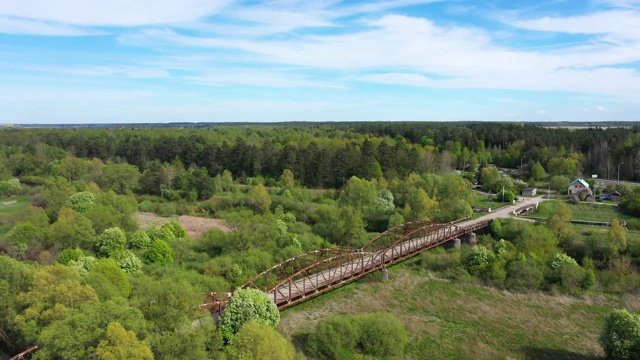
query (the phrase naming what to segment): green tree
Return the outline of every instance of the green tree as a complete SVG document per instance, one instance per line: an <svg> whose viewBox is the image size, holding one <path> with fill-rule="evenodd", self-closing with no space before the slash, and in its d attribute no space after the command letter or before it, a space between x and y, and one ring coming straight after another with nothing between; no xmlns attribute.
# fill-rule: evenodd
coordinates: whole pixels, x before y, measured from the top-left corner
<svg viewBox="0 0 640 360"><path fill-rule="evenodd" d="M495 166L491 166L481 169L481 181L483 190L487 191L492 190L494 193L498 191L497 187L500 180L501 176L498 170Z"/></svg>
<svg viewBox="0 0 640 360"><path fill-rule="evenodd" d="M608 234L608 240L615 246L618 251L624 251L627 247L627 241L625 228L622 225L616 218L611 223L611 225Z"/></svg>
<svg viewBox="0 0 640 360"><path fill-rule="evenodd" d="M318 235L323 237L331 243L342 246L359 247L362 241L362 237L365 233L365 224L359 211L349 206L342 206L337 210L332 207L325 207L319 208L316 214L316 223L313 227L313 231Z"/></svg>
<svg viewBox="0 0 640 360"><path fill-rule="evenodd" d="M423 220L430 220L434 214L439 204L438 201L430 197L424 189L413 187L408 192L404 212L404 217L406 221Z"/></svg>
<svg viewBox="0 0 640 360"><path fill-rule="evenodd" d="M127 275L118 265L113 259L104 258L98 261L95 265L89 272L85 279L85 281L95 289L101 300L105 301L117 296L128 298L131 291L131 287Z"/></svg>
<svg viewBox="0 0 640 360"><path fill-rule="evenodd" d="M230 359L245 360L293 360L295 357L295 351L292 345L273 328L268 325L266 325L253 320L242 326L238 332L231 340L228 349Z"/></svg>
<svg viewBox="0 0 640 360"><path fill-rule="evenodd" d="M92 226L92 222L88 219L68 208L61 208L56 222L49 227L49 237L52 243L63 248L83 248L88 249L95 239L95 232Z"/></svg>
<svg viewBox="0 0 640 360"><path fill-rule="evenodd" d="M249 193L249 201L253 208L258 212L263 214L269 212L270 207L272 202L271 198L267 190L262 184L259 184L253 188Z"/></svg>
<svg viewBox="0 0 640 360"><path fill-rule="evenodd" d="M117 194L125 194L129 191L137 186L140 176L138 169L136 166L124 163L122 164L109 164L104 166L102 176L100 180L100 185L105 191L112 190Z"/></svg>
<svg viewBox="0 0 640 360"><path fill-rule="evenodd" d="M365 208L373 206L378 203L378 196L375 187L367 180L352 176L347 182L339 198L338 203L342 206L350 206L361 211Z"/></svg>
<svg viewBox="0 0 640 360"><path fill-rule="evenodd" d="M106 229L99 237L95 245L97 254L104 257L108 257L113 255L118 252L125 250L126 237L123 231L117 227L113 227L115 228Z"/></svg>
<svg viewBox="0 0 640 360"><path fill-rule="evenodd" d="M152 241L148 234L144 230L140 230L130 235L128 242L129 247L135 249L146 249L151 245Z"/></svg>
<svg viewBox="0 0 640 360"><path fill-rule="evenodd" d="M43 268L34 275L33 283L29 291L18 294L18 301L23 310L15 319L16 324L21 330L25 339L29 342L36 344L40 331L53 322L64 318L71 309L77 308L86 303L98 303L98 297L94 289L87 285L81 285L80 277L74 269L59 264L55 264Z"/></svg>
<svg viewBox="0 0 640 360"><path fill-rule="evenodd" d="M281 176L280 177L280 181L282 185L283 188L288 189L290 190L294 188L296 184L293 172L289 169L284 169Z"/></svg>
<svg viewBox="0 0 640 360"><path fill-rule="evenodd" d="M618 360L631 360L640 358L640 316L629 312L625 309L614 309L607 319L600 336L599 341L604 351L608 358Z"/></svg>
<svg viewBox="0 0 640 360"><path fill-rule="evenodd" d="M538 161L532 166L531 171L531 177L535 179L537 181L545 177L546 173L543 167L540 163L540 161Z"/></svg>
<svg viewBox="0 0 640 360"><path fill-rule="evenodd" d="M150 246L146 253L144 258L145 262L149 264L153 263L161 265L165 265L169 264L173 262L173 250L165 241L161 240L155 240Z"/></svg>
<svg viewBox="0 0 640 360"><path fill-rule="evenodd" d="M126 330L119 322L113 322L108 325L106 333L106 340L101 340L96 350L96 354L100 360L126 360L130 359L151 360L154 358L150 348L145 342L138 340L137 336L134 331Z"/></svg>
<svg viewBox="0 0 640 360"><path fill-rule="evenodd" d="M92 193L87 191L83 191L70 196L65 203L66 206L72 209L77 212L81 213L85 213L94 205L96 201L96 196Z"/></svg>
<svg viewBox="0 0 640 360"><path fill-rule="evenodd" d="M171 220L169 223L163 224L161 228L169 231L173 234L175 238L180 239L186 237L187 234L181 224L174 220Z"/></svg>
<svg viewBox="0 0 640 360"><path fill-rule="evenodd" d="M146 323L140 310L130 306L128 302L122 298L115 299L103 302L87 303L69 311L65 317L54 322L44 328L37 341L42 346L35 354L34 359L85 359L94 357L100 341L105 339L109 323L119 322L124 328L145 336L146 332Z"/></svg>
<svg viewBox="0 0 640 360"><path fill-rule="evenodd" d="M568 242L575 234L570 222L572 216L572 212L570 208L563 203L558 203L556 210L550 214L547 220L547 227L549 228L562 244L568 244Z"/></svg>
<svg viewBox="0 0 640 360"><path fill-rule="evenodd" d="M567 177L560 175L556 175L551 177L549 184L550 188L560 194L565 194L567 193L570 181Z"/></svg>
<svg viewBox="0 0 640 360"><path fill-rule="evenodd" d="M331 316L318 323L315 332L310 335L308 346L311 353L321 359L347 359L352 358L360 336L360 329L351 317L341 316Z"/></svg>
<svg viewBox="0 0 640 360"><path fill-rule="evenodd" d="M364 353L379 358L401 355L409 341L409 337L402 323L390 313L376 313L366 315L358 319L360 330L359 343Z"/></svg>
<svg viewBox="0 0 640 360"><path fill-rule="evenodd" d="M235 291L228 306L227 306L219 324L224 338L228 341L241 329L243 325L253 320L261 324L267 325L275 329L280 320L280 314L275 304L266 293L256 289L245 288Z"/></svg>
<svg viewBox="0 0 640 360"><path fill-rule="evenodd" d="M18 223L8 232L6 236L11 245L11 256L20 259L24 259L28 250L37 246L41 246L45 238L45 232L40 228L30 223Z"/></svg>

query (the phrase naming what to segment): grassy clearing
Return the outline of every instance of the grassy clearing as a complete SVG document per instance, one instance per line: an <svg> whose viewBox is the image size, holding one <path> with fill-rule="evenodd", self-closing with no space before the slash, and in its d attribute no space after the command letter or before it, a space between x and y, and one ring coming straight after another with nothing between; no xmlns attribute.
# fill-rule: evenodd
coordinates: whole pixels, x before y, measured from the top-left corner
<svg viewBox="0 0 640 360"><path fill-rule="evenodd" d="M631 219L635 217L618 212L618 208L610 204L598 203L583 203L575 204L567 202L563 203L569 207L573 214L572 219L577 220L607 222L615 219L622 220ZM544 218L548 218L551 213L555 211L560 201L548 201L540 204L537 211L533 216Z"/></svg>
<svg viewBox="0 0 640 360"><path fill-rule="evenodd" d="M13 224L22 211L23 208L28 204L29 196L19 196L21 197L16 197L0 198L0 236L4 236L13 226Z"/></svg>
<svg viewBox="0 0 640 360"><path fill-rule="evenodd" d="M384 311L391 312L404 324L410 334L411 340L402 358L417 359L588 359L603 356L597 340L602 324L612 308L618 304L604 298L587 298L583 299L560 296L551 296L540 293L517 294L470 284L462 284L430 278L426 273L413 271L404 264L391 268L390 281L382 282L361 282L338 289L283 312L279 330L285 335L294 339L303 338L305 333L313 332L316 324L329 315L370 313Z"/></svg>
<svg viewBox="0 0 640 360"><path fill-rule="evenodd" d="M7 214L11 216L15 216L19 215L22 209L28 204L29 196L21 196L17 197L4 198L0 199L0 214ZM4 205L5 202L8 205Z"/></svg>

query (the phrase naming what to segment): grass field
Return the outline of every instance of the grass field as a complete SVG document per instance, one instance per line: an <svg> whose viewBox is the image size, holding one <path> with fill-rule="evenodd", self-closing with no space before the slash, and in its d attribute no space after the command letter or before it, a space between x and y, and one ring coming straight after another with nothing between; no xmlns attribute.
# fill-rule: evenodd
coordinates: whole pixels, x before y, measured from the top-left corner
<svg viewBox="0 0 640 360"><path fill-rule="evenodd" d="M623 220L635 218L634 217L618 212L617 206L605 203L584 203L574 204L567 202L563 203L569 207L573 214L572 219L577 220L607 222L614 220L613 219ZM540 204L537 212L532 215L536 217L548 218L549 214L555 211L560 201L548 201Z"/></svg>
<svg viewBox="0 0 640 360"><path fill-rule="evenodd" d="M3 235L9 231L13 225L13 224L5 222L11 218L19 215L21 211L28 203L29 196L19 196L21 197L1 198L0 201L0 215L3 219L4 225L0 226L0 236Z"/></svg>
<svg viewBox="0 0 640 360"><path fill-rule="evenodd" d="M391 312L404 324L410 335L410 342L401 358L410 359L599 359L603 354L597 340L604 320L616 303L601 297L587 298L574 298L563 296L551 296L540 293L517 294L470 284L462 284L430 278L425 272L412 270L412 266L405 263L391 269L389 281L383 282L372 281L355 283L316 298L283 312L279 331L295 340L304 338L303 334L312 332L318 322L330 315L371 313L384 311Z"/></svg>

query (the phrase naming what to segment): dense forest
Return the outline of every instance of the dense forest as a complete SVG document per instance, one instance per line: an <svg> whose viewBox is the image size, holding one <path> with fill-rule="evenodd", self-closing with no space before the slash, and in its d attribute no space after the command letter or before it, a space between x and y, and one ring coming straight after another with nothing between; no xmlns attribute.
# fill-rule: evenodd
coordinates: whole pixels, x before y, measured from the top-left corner
<svg viewBox="0 0 640 360"><path fill-rule="evenodd" d="M568 129L522 124L476 123L354 123L346 124L213 125L194 128L74 128L68 129L0 128L0 338L0 356L15 354L37 344L33 359L135 358L154 359L256 358L255 354L273 353L276 358L336 358L402 356L409 337L401 322L390 314L329 318L295 348L276 331L277 319L257 323L248 318L219 331L210 316L199 307L207 291L232 291L266 268L292 256L315 249L338 246L358 247L389 227L413 220L451 221L474 216L474 210L502 206L490 200L511 201L526 186L541 186L562 195L573 178L597 174L601 178L640 179L640 127ZM535 223L507 219L494 221L489 233L480 237L478 245L457 250L436 249L421 256L415 266L451 281L476 283L516 292L542 292L579 297L594 293L614 297L640 292L640 235L633 230L640 227L640 195L633 186L609 184L596 192L620 192L624 200L610 212L617 218L606 231L580 230L570 225L573 202L558 201L546 221ZM221 219L225 226L205 231L196 239L187 233L176 215ZM141 225L140 212L168 217L164 224ZM346 347L337 353L334 346L341 331L353 332ZM371 328L388 329L387 333L366 333ZM474 191L477 186L498 197Z"/></svg>

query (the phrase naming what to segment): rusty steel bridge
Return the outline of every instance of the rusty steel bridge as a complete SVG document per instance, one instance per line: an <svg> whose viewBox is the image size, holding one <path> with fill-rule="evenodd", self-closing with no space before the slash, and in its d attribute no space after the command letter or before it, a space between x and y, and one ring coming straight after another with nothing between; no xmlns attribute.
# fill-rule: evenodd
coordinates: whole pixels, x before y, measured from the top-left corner
<svg viewBox="0 0 640 360"><path fill-rule="evenodd" d="M392 228L380 234L359 249L347 248L333 248L316 250L304 253L283 261L264 271L245 283L239 288L253 288L265 292L281 310L371 273L385 268L420 253L488 226L492 220L476 220L465 219L448 223L438 223L427 221L418 221L406 223ZM234 294L229 292L211 292L206 294L207 300L204 306L209 309L217 321Z"/></svg>

